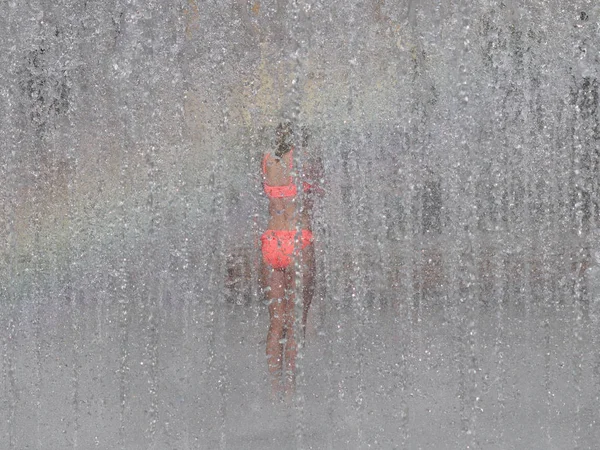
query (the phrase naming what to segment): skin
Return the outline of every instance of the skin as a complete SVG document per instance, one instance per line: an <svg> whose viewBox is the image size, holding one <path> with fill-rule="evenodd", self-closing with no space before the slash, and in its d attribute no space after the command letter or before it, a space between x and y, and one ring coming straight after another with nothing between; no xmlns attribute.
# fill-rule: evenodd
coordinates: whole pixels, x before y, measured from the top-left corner
<svg viewBox="0 0 600 450"><path fill-rule="evenodd" d="M276 270L265 262L263 265L262 278L269 306L270 321L267 339L266 351L269 371L271 376L272 392L275 399L282 391L288 399L293 395L295 383L295 363L297 352L297 340L294 334L296 277L294 260L288 267ZM298 222L302 229L311 230L313 195L305 193L302 200L302 211L298 211L296 198L269 198L269 215L268 230L295 230ZM305 247L300 253L300 271L302 275L303 299L302 330L304 330L314 291L315 264L313 244ZM263 175L263 181L270 186L280 186L288 184L290 177L290 168L293 156L292 152L287 152L278 158L270 154L266 156L266 171ZM281 384L281 373L285 374L283 388Z"/></svg>

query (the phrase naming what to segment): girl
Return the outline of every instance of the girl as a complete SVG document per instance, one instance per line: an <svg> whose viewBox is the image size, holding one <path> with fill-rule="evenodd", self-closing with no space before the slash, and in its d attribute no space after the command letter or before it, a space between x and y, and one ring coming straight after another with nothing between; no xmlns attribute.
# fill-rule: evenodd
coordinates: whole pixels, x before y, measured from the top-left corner
<svg viewBox="0 0 600 450"><path fill-rule="evenodd" d="M296 336L294 336L295 304L296 260L298 260L302 278L303 300L302 331L305 327L308 311L314 291L314 262L313 235L311 231L313 196L321 190L306 182L302 183L302 192L299 192L293 169L293 149L291 124L281 122L276 129L276 147L273 154L267 152L262 163L263 185L269 201L269 215L268 228L261 237L263 261L263 272L262 276L269 307L270 321L267 339L266 351L273 395L276 399L283 392L289 398L293 395L295 386L295 361L297 350ZM308 132L304 128L302 142L305 147L308 140ZM285 382L282 388L281 375L285 375ZM297 201L302 194L302 202Z"/></svg>

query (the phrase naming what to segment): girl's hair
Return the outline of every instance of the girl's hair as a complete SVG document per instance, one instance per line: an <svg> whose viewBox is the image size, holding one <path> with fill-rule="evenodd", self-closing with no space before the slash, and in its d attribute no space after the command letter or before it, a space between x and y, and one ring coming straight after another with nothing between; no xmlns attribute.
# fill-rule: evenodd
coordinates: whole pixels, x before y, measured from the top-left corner
<svg viewBox="0 0 600 450"><path fill-rule="evenodd" d="M302 126L301 129L301 137L302 147L307 147L308 145L309 140L311 136L308 126Z"/></svg>
<svg viewBox="0 0 600 450"><path fill-rule="evenodd" d="M279 123L276 129L276 146L275 155L280 158L292 149L293 146L292 141L292 128L290 122L286 122L284 123Z"/></svg>

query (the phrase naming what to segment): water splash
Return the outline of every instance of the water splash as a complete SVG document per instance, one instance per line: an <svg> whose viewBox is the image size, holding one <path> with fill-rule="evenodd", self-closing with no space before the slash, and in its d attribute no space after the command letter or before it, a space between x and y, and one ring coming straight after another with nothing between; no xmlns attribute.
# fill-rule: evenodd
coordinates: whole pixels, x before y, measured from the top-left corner
<svg viewBox="0 0 600 450"><path fill-rule="evenodd" d="M2 281L2 440L11 448L137 448L394 447L428 447L444 442L453 447L593 447L599 435L600 360L598 356L597 232L599 224L598 6L589 1L534 3L371 1L355 4L298 1L288 6L274 0L220 3L113 2L110 6L65 0L51 4L7 2L1 22L0 108L6 120L0 130L3 217L0 274ZM260 190L259 156L271 147L273 127L284 116L311 129L314 139L299 160L316 151L324 158L326 195L316 214L317 291L300 359L295 409L274 412L264 399L264 338L267 316L258 282L260 251L257 238L266 221L266 206Z"/></svg>

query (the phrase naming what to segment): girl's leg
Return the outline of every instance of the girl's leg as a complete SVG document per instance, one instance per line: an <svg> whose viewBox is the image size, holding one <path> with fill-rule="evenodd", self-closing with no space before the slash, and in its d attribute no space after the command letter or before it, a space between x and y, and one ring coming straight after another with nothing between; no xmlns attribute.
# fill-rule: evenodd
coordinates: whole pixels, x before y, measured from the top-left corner
<svg viewBox="0 0 600 450"><path fill-rule="evenodd" d="M286 340L285 343L285 389L286 395L289 399L293 396L295 388L295 365L297 350L297 345L294 333L295 321L295 271L292 264L286 271L286 298L284 302L284 327Z"/></svg>
<svg viewBox="0 0 600 450"><path fill-rule="evenodd" d="M266 348L266 352L269 372L271 376L272 394L277 396L281 389L281 379L283 359L283 352L282 339L284 338L285 296L285 275L283 271L264 266L263 276L266 283L266 295L270 316L270 323L267 337Z"/></svg>
<svg viewBox="0 0 600 450"><path fill-rule="evenodd" d="M302 252L303 293L303 303L302 326L303 338L305 333L308 312L314 295L315 271L315 264L314 245L312 244L304 248Z"/></svg>

